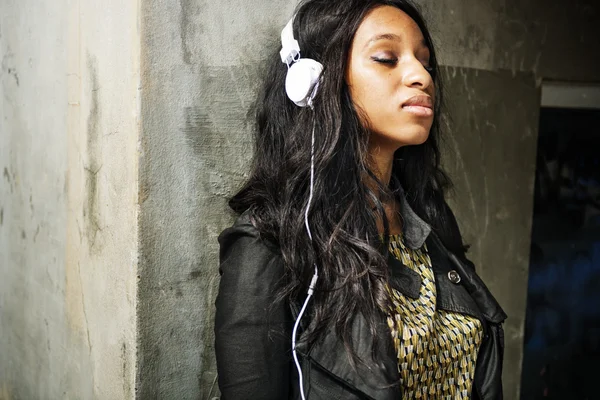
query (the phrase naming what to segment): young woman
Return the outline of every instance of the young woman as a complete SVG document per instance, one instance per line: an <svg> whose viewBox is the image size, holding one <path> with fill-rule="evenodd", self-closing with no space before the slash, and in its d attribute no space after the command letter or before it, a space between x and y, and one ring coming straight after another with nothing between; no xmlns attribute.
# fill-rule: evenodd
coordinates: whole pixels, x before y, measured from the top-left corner
<svg viewBox="0 0 600 400"><path fill-rule="evenodd" d="M443 196L450 182L440 168L438 142L440 133L441 83L432 40L417 9L406 0L307 0L300 4L275 53L268 60L269 66L257 107L256 147L252 175L229 203L240 218L219 236L221 281L216 304L215 336L219 384L223 400L258 399L502 399L503 311L468 262L458 226Z"/></svg>

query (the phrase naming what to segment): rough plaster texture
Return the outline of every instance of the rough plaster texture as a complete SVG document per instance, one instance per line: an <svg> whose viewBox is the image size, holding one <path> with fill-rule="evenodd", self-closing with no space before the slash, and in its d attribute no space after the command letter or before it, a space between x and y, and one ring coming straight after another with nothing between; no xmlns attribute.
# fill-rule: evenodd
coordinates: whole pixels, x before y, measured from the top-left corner
<svg viewBox="0 0 600 400"><path fill-rule="evenodd" d="M136 2L71 0L67 1L5 0L0 3L0 171L0 368L0 399L126 399L134 397L137 263L137 202L139 118L139 57L138 6Z"/></svg>
<svg viewBox="0 0 600 400"><path fill-rule="evenodd" d="M182 0L177 2L147 1L142 2L142 156L140 162L140 193L141 211L140 226L139 347L138 393L140 398L157 398L207 399L217 395L213 342L214 299L218 282L217 234L233 220L226 210L226 200L245 177L252 147L246 117L255 93L258 65L268 41L276 40L278 28L292 12L293 4L282 4L274 9L272 3L235 1L221 2Z"/></svg>
<svg viewBox="0 0 600 400"><path fill-rule="evenodd" d="M600 51L599 34L600 6L596 0L578 0L567 2L556 0L535 0L531 1L509 0L445 0L441 2L423 0L416 2L421 5L441 50L440 58L443 65L489 70L507 69L516 75L519 71L532 72L537 80L544 79L571 81L599 82Z"/></svg>
<svg viewBox="0 0 600 400"><path fill-rule="evenodd" d="M143 106L142 151L140 170L141 226L140 302L138 315L140 356L138 374L140 398L156 393L175 397L209 399L216 395L213 347L213 305L217 282L217 234L233 221L225 202L245 177L251 155L249 112L266 49L278 40L280 30L290 16L296 1L264 2L185 0L170 2L147 0L142 3L143 42L142 55ZM600 81L597 54L597 27L593 22L599 8L590 0L571 2L567 11L564 2L533 1L449 0L421 2L439 43L441 60L448 68L449 103L453 116L445 164L454 177L457 191L451 200L480 272L508 312L505 375L506 399L518 399L529 243L540 78Z"/></svg>

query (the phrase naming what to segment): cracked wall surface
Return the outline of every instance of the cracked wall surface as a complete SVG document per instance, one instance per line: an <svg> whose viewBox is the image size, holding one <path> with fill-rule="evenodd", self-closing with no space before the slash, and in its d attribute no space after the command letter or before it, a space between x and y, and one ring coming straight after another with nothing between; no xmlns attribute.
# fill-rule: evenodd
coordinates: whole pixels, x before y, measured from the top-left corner
<svg viewBox="0 0 600 400"><path fill-rule="evenodd" d="M135 359L135 316L137 273L137 170L139 130L139 43L138 6L136 2L69 0L57 1L7 0L0 3L0 151L0 277L0 399L128 399L134 397Z"/></svg>

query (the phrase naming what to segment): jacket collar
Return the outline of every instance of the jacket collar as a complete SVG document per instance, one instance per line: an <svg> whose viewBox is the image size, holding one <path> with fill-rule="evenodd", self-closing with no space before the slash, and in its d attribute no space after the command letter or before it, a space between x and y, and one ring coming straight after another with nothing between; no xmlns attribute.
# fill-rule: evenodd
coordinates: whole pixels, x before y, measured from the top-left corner
<svg viewBox="0 0 600 400"><path fill-rule="evenodd" d="M421 219L411 207L407 199L403 188L395 179L395 188L400 204L400 211L403 224L402 225L403 235L407 246L414 250L423 246L431 231L431 226Z"/></svg>
<svg viewBox="0 0 600 400"><path fill-rule="evenodd" d="M406 198L406 194L399 182L397 178L393 178L393 183L395 192L400 203L400 211L402 222L402 230L403 236L406 246L414 250L421 248L431 233L431 226L421 219L412 208ZM419 274L413 270L407 267L390 252L388 251L387 257L388 265L390 269L390 284L404 295L415 299L419 297L422 280Z"/></svg>
<svg viewBox="0 0 600 400"><path fill-rule="evenodd" d="M397 178L393 178L393 184L401 205L401 215L403 222L403 234L406 245L414 250L422 247L427 241L439 295L438 306L449 311L466 313L479 318L484 317L489 321L496 323L504 321L507 317L500 305L480 278L471 267L467 265L454 254L447 250L440 240L432 231L431 226L421 219L411 207L406 197L406 193ZM398 261L393 255L388 254L388 265L390 266L392 283L405 295L414 298L418 298L421 279L418 274ZM454 290L456 285L450 282L447 275L450 270L456 271L463 280L462 291ZM462 295L459 301L470 305L467 309L451 307L458 302L448 300L447 295L456 295L458 291ZM469 294L468 298L463 294Z"/></svg>

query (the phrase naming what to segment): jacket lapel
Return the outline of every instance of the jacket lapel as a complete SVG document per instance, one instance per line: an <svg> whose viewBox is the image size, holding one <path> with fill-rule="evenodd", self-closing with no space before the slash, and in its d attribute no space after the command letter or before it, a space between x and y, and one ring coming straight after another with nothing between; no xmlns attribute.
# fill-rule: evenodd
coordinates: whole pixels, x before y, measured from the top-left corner
<svg viewBox="0 0 600 400"><path fill-rule="evenodd" d="M398 361L385 318L382 318L378 328L379 335L377 347L373 347L372 334L363 316L359 314L353 319L352 332L352 343L359 358L368 362L357 365L355 370L351 365L342 341L336 335L334 329L329 330L323 339L308 350L299 345L297 350L318 367L353 390L362 392L368 399L387 400L397 400L402 393L399 384ZM437 291L437 308L470 315L480 319L484 318L492 322L502 322L507 316L492 295L472 269L465 265L456 257L446 250L434 234L430 234L426 242L434 271ZM419 274L403 264L388 252L388 265L390 269L390 285L404 295L413 298L418 298L422 280ZM461 277L460 283L453 283L449 278L447 273L453 270Z"/></svg>
<svg viewBox="0 0 600 400"><path fill-rule="evenodd" d="M482 316L487 320L493 323L501 323L508 317L482 280L475 272L473 268L467 265L456 256L445 248L435 234L431 234L428 240L428 247L430 250L430 256L436 257L436 261L432 257L432 263L436 277L436 283L441 283L438 292L438 304L441 309L442 305L451 311L467 313L480 318ZM459 284L452 284L446 274L451 270L456 271L462 279ZM463 304L469 306L462 311L453 308L452 304L459 304L462 308Z"/></svg>
<svg viewBox="0 0 600 400"><path fill-rule="evenodd" d="M388 250L388 266L390 270L390 285L404 295L411 298L416 299L419 297L422 279L419 273L406 266L391 253Z"/></svg>
<svg viewBox="0 0 600 400"><path fill-rule="evenodd" d="M380 324L377 348L373 348L373 336L368 328L366 320L359 314L354 318L352 328L352 343L358 357L366 362L356 365L356 370L352 367L343 344L338 338L333 329L326 334L323 340L318 343L309 351L308 358L319 368L331 375L351 389L360 392L369 399L386 400L396 400L400 397L398 367L389 329L385 323Z"/></svg>
<svg viewBox="0 0 600 400"><path fill-rule="evenodd" d="M358 357L368 362L356 366L356 371L352 368L342 341L338 338L333 329L329 330L322 341L315 344L305 355L318 367L352 389L357 390L370 399L385 400L397 400L401 394L401 390L399 386L400 378L398 370L398 361L386 319L382 318L378 328L379 334L377 348L373 348L373 336L363 316L359 314L353 319L352 334L352 340L354 348ZM422 280L421 276L398 260L392 253L388 252L387 260L390 271L390 285L404 295L413 298L419 297ZM301 346L297 349L303 354Z"/></svg>
<svg viewBox="0 0 600 400"><path fill-rule="evenodd" d="M450 259L444 250L440 248L437 242L431 233L426 242L429 256L431 261L435 278L436 292L436 308L448 311L471 315L481 320L483 315L477 303L464 285L462 279L472 279L464 273L464 268L459 269L453 265ZM405 296L415 299L419 298L422 281L421 276L412 269L406 266L388 251L388 263L391 272L390 281L390 285ZM457 283L453 283L449 278L448 273L453 270L457 271L461 277L461 282Z"/></svg>
<svg viewBox="0 0 600 400"><path fill-rule="evenodd" d="M427 242L428 253L431 259L435 279L436 291L436 309L437 309L469 315L483 321L483 316L478 305L463 284L465 277L463 271L457 271L457 269L450 261L448 257L432 238L430 237ZM450 279L449 274L452 270L460 275L460 281L455 283Z"/></svg>
<svg viewBox="0 0 600 400"><path fill-rule="evenodd" d="M398 361L386 319L382 318L378 326L378 335L377 347L373 348L373 335L368 326L367 322L362 315L358 314L353 320L352 331L352 343L358 357L367 362L356 365L356 371L351 365L343 343L336 335L334 329L330 329L322 340L317 343L306 353L299 344L298 350L311 360L316 366L332 376L353 390L357 390L369 399L384 400L397 400L401 395L399 384L400 378L398 370ZM419 274L404 265L388 252L388 265L391 271L390 284L405 295L414 298L418 298L421 284L421 278Z"/></svg>

